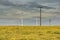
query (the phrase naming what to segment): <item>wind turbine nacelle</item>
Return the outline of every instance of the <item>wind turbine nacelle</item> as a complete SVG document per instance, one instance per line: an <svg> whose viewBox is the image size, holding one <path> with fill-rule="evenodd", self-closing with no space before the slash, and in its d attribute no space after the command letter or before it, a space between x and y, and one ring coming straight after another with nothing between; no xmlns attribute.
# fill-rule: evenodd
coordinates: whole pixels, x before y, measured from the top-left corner
<svg viewBox="0 0 60 40"><path fill-rule="evenodd" d="M56 9L52 7L45 6L39 5L41 6L37 6L37 8L41 8L48 9Z"/></svg>

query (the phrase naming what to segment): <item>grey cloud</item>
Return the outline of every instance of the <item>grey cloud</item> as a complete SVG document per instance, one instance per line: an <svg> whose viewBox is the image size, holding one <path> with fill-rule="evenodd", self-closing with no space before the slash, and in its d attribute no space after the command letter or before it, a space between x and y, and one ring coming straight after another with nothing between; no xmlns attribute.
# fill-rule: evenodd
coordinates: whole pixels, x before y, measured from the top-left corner
<svg viewBox="0 0 60 40"><path fill-rule="evenodd" d="M26 4L17 4L18 5L14 4L13 2L5 1L4 0L0 0L0 5L4 5L4 6L13 6L13 9L16 9L16 8L22 8L20 9L21 10L21 9L27 10L28 11L28 8L29 10L36 10L37 8L42 6L43 8L46 8L46 9L53 9L53 7L43 6L43 5L38 4L37 2L28 2ZM8 9L9 10L9 12L6 12L12 15L9 16L8 14L7 16L9 16L9 17L11 16L11 17L15 17L15 16L18 17L18 15L16 16L16 14L15 11L12 12L11 10L12 10L12 7L11 10L10 9ZM4 12L2 17L5 17L6 15L5 12ZM30 13L30 14L33 14L33 13ZM2 10L5 11L5 10ZM31 12L29 11L29 12ZM14 7L15 7L15 8ZM19 9L18 9L19 10ZM6 11L7 11L7 10ZM44 12L44 11L43 11ZM1 14L2 15L2 14ZM36 14L35 15L36 15ZM20 15L19 15L20 16ZM26 15L25 15L26 16ZM32 15L33 16L33 15ZM38 16L38 15L37 16Z"/></svg>
<svg viewBox="0 0 60 40"><path fill-rule="evenodd" d="M34 0L35 2L46 3L57 3L55 2L60 3L60 0Z"/></svg>
<svg viewBox="0 0 60 40"><path fill-rule="evenodd" d="M21 5L17 4L12 3L14 2L10 2L7 0L0 0L0 4L2 5L9 6L20 7L27 9L31 9L34 10L34 8L42 7L48 9L52 9L52 7L44 6L39 4L35 2L29 2L26 4L19 4Z"/></svg>
<svg viewBox="0 0 60 40"><path fill-rule="evenodd" d="M58 7L60 3L60 0L35 0L33 1L43 5L51 7L56 7L57 6ZM59 8L60 8L60 7L59 6Z"/></svg>
<svg viewBox="0 0 60 40"><path fill-rule="evenodd" d="M60 14L60 12L56 11L57 12L52 12L50 13Z"/></svg>
<svg viewBox="0 0 60 40"><path fill-rule="evenodd" d="M40 8L41 7L47 9L53 9L53 7L45 6L39 4L35 2L30 2L30 7ZM28 5L29 5L29 4L28 3Z"/></svg>
<svg viewBox="0 0 60 40"><path fill-rule="evenodd" d="M0 5L6 5L4 6L15 5L7 0L0 0Z"/></svg>

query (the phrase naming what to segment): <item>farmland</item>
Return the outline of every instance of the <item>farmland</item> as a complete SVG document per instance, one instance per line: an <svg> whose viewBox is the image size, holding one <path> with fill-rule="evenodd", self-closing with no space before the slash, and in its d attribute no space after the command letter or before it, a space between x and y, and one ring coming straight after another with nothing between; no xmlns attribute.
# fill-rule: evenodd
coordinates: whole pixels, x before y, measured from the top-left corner
<svg viewBox="0 0 60 40"><path fill-rule="evenodd" d="M49 26L51 27L45 26L41 26L43 27L37 26L0 26L0 40L60 40L60 27L58 26Z"/></svg>

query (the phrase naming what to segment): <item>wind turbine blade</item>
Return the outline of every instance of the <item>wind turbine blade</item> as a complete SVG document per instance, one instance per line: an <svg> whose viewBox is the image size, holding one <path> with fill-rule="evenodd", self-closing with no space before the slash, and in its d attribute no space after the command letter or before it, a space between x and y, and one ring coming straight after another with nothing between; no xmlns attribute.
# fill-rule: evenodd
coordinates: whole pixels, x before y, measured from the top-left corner
<svg viewBox="0 0 60 40"><path fill-rule="evenodd" d="M56 9L52 7L45 6L39 5L41 6L37 6L37 8L41 8L48 9Z"/></svg>

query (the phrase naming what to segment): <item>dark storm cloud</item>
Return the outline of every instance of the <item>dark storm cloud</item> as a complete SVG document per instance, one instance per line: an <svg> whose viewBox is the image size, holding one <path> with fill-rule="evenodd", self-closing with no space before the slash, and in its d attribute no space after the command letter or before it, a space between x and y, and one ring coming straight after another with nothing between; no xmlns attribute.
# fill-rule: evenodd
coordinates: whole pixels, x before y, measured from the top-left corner
<svg viewBox="0 0 60 40"><path fill-rule="evenodd" d="M15 5L7 0L0 0L0 5L10 6L10 5L12 6Z"/></svg>
<svg viewBox="0 0 60 40"><path fill-rule="evenodd" d="M0 18L3 18L3 21L6 21L4 19L6 19L6 18L9 19L7 21L10 20L11 17L11 22L12 20L14 21L14 20L16 20L16 19L20 21L20 18L23 18L26 19L27 18L28 19L29 18L29 20L26 20L26 21L29 21L31 17L31 20L34 20L34 18L36 18L37 17L38 21L40 17L40 13L39 13L39 7L43 7L43 9L42 9L42 18L43 20L48 20L49 18L52 18L55 17L55 13L57 17L60 17L60 12L58 12L58 9L60 11L60 6L59 6L60 5L60 0L0 0ZM32 21L29 22L24 24L28 24L33 21ZM24 15L22 15L22 11L24 13ZM48 9L53 9L53 10L48 10ZM54 9L57 8L57 10ZM7 24L9 24L8 22ZM32 12L32 11L34 11ZM47 9L47 10L46 9ZM51 11L52 11L52 12ZM1 21L1 20L0 20ZM15 22L14 22L15 23ZM17 22L16 22L17 23ZM19 22L20 23L20 22ZM35 22L34 23L35 23Z"/></svg>
<svg viewBox="0 0 60 40"><path fill-rule="evenodd" d="M60 4L60 0L35 0L33 1L43 5L51 7L56 7L57 5L57 8ZM60 7L59 6L59 8L60 8Z"/></svg>
<svg viewBox="0 0 60 40"><path fill-rule="evenodd" d="M40 7L43 7L43 9L54 9L54 7L49 7L48 5L46 6L39 4L39 2L33 1L32 2L28 2L24 4L21 3L21 4L20 3L19 4L15 2L12 2L8 0L0 0L0 5L6 6L7 7L7 6L12 6L11 10L8 8L8 10L3 9L3 13L1 13L1 16L3 14L3 16L6 16L4 11L8 11L7 13L10 13L6 15L11 15L11 17L14 17L12 16L14 14L14 16L17 14L15 13L16 10L15 9L20 10L20 11L26 10L26 12L29 12L28 14L30 13L30 14L33 14L33 13L30 13L30 10L36 10L36 11L39 11L38 9L39 9ZM15 11L11 11L13 8ZM43 14L45 10L42 11ZM24 9L22 10L22 9ZM13 0L14 1L14 0ZM19 9L20 8L20 9ZM8 11L9 10L9 11ZM38 12L37 12L38 13ZM35 15L36 15L36 14ZM32 15L33 16L33 15ZM38 15L37 15L38 16Z"/></svg>
<svg viewBox="0 0 60 40"><path fill-rule="evenodd" d="M48 9L52 9L53 7L44 6L39 4L35 2L29 2L25 4L19 4L21 5L17 4L13 4L15 3L8 1L10 0L0 0L0 5L9 6L20 7L28 9L32 9L42 7Z"/></svg>
<svg viewBox="0 0 60 40"><path fill-rule="evenodd" d="M51 3L56 2L60 2L60 0L46 0L46 2L53 2Z"/></svg>
<svg viewBox="0 0 60 40"><path fill-rule="evenodd" d="M55 2L60 3L60 0L34 0L34 1L42 3L57 3Z"/></svg>
<svg viewBox="0 0 60 40"><path fill-rule="evenodd" d="M41 7L45 9L53 9L53 7L45 6L41 5L36 2L30 2L28 3L29 7L34 7L32 8L36 7L34 8L40 8Z"/></svg>

